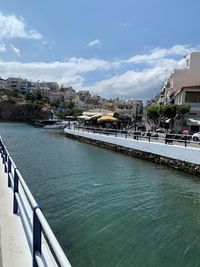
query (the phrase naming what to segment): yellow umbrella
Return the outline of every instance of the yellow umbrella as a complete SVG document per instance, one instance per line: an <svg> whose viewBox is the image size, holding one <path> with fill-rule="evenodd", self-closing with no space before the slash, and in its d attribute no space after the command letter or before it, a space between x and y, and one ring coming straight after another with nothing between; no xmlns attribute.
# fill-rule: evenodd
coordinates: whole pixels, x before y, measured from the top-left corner
<svg viewBox="0 0 200 267"><path fill-rule="evenodd" d="M118 120L114 117L109 115L105 115L103 116L97 120L101 122L102 121L116 121Z"/></svg>

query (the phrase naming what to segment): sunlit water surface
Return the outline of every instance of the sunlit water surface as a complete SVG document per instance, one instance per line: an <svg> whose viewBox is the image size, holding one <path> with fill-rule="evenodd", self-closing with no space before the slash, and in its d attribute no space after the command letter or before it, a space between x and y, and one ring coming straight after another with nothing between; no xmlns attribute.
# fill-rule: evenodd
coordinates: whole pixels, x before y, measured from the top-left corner
<svg viewBox="0 0 200 267"><path fill-rule="evenodd" d="M197 178L160 165L141 160L66 138L61 132L47 130L20 123L0 123L0 133L15 162L18 166L37 201L41 206L45 215L73 266L78 267L169 267L191 267L200 266L200 184Z"/></svg>

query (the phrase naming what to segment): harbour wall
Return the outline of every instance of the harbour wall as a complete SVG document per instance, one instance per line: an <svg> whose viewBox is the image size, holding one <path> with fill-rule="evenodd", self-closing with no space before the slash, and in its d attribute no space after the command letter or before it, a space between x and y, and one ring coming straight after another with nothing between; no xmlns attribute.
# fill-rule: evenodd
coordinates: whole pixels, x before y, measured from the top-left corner
<svg viewBox="0 0 200 267"><path fill-rule="evenodd" d="M161 164L190 173L190 174L199 175L200 173L200 148L185 147L176 145L170 145L166 144L135 140L122 137L117 137L104 135L95 133L79 131L70 129L65 129L65 135L68 137L91 144L123 153L143 159L155 162Z"/></svg>

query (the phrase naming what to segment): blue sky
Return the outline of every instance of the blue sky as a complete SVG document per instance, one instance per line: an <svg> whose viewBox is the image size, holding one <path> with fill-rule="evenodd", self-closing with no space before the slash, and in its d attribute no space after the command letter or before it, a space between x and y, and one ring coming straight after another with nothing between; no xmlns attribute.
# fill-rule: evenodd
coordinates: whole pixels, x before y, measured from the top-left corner
<svg viewBox="0 0 200 267"><path fill-rule="evenodd" d="M93 95L97 94L103 97L138 98L145 99L154 97L156 92L161 88L166 77L173 68L179 68L184 66L184 56L191 52L200 50L200 43L199 39L200 33L198 20L200 7L200 2L196 0L189 1L171 0L166 1L158 0L77 0L36 0L32 1L24 0L1 0L0 13L0 75L4 78L11 76L26 78L35 81L56 81L60 84L72 85L76 91L81 90L90 90Z"/></svg>

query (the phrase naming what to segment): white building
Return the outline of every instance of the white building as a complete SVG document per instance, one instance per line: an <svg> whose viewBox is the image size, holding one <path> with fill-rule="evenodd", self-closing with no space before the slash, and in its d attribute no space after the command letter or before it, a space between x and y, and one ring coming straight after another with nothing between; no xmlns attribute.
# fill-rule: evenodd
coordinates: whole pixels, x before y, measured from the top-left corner
<svg viewBox="0 0 200 267"><path fill-rule="evenodd" d="M171 74L167 84L166 84L165 88L163 88L165 91L163 99L164 104L165 103L174 103L174 97L176 93L180 91L183 87L186 87L200 85L200 52L193 52L187 56L186 59L185 64L185 68L183 69L174 69Z"/></svg>
<svg viewBox="0 0 200 267"><path fill-rule="evenodd" d="M199 85L195 86L182 87L180 91L176 93L175 98L175 104L186 104L191 106L190 110L188 114L184 116L184 121L182 122L181 120L181 124L183 124L181 126L179 121L179 125L176 125L180 128L187 128L191 133L198 132L200 131L200 85L198 86Z"/></svg>
<svg viewBox="0 0 200 267"><path fill-rule="evenodd" d="M171 74L168 80L162 89L160 93L155 97L155 102L159 104L183 104L190 105L190 112L180 119L176 119L174 123L175 129L177 131L181 131L185 128L189 130L191 134L200 130L200 52L193 52L185 58L185 69L174 69Z"/></svg>
<svg viewBox="0 0 200 267"><path fill-rule="evenodd" d="M10 77L9 77L6 82L6 89L13 91L15 90L22 91L22 92L30 90L31 86L31 82L28 81L28 80L20 78Z"/></svg>
<svg viewBox="0 0 200 267"><path fill-rule="evenodd" d="M7 81L1 78L0 79L0 90L5 90L6 89Z"/></svg>

